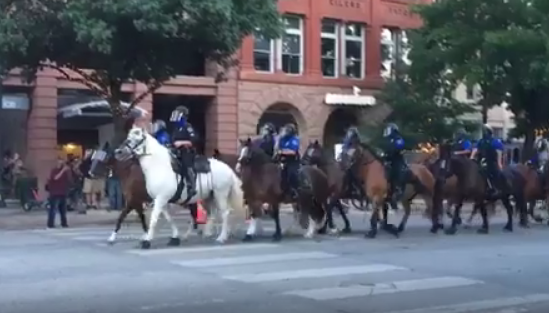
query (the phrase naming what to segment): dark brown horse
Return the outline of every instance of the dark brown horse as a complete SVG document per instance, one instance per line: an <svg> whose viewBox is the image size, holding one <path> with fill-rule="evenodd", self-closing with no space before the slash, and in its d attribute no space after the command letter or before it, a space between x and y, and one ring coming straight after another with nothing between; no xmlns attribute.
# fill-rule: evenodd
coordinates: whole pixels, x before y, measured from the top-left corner
<svg viewBox="0 0 549 313"><path fill-rule="evenodd" d="M250 215L250 222L244 241L253 240L256 232L258 219L261 215L261 209L264 203L268 203L276 228L272 240L279 241L282 237L280 222L280 204L291 202L282 190L283 175L280 164L274 163L271 158L257 143L258 139L252 141L249 137L246 141L241 141L241 150L238 161L240 165L240 172L245 199L248 204ZM325 174L314 166L302 166L299 175L299 196L294 208L294 223L297 223L297 212L301 215L300 221L309 223L305 237L311 239L314 235L315 227L320 228L324 225L326 216L326 203L328 195L328 180Z"/></svg>
<svg viewBox="0 0 549 313"><path fill-rule="evenodd" d="M378 231L379 214L383 211L383 221L382 226L384 230L396 236L404 231L407 221L411 213L411 202L416 196L420 195L426 203L427 210L431 211L432 225L431 232L437 232L441 227L439 220L439 212L432 208L432 201L434 185L434 178L430 171L423 165L419 164L412 164L408 165L409 171L407 171L406 185L401 202L404 208L404 215L398 227L398 228L388 223L387 219L388 215L388 203L389 183L383 162L374 150L368 145L363 143L351 149L346 153L342 154L341 161L344 168L348 168L364 181L364 192L372 204L373 210L370 222L370 230L367 232L366 237L375 238Z"/></svg>
<svg viewBox="0 0 549 313"><path fill-rule="evenodd" d="M329 190L329 197L327 209L327 222L326 226L331 230L337 231L333 221L333 208L336 207L344 222L345 226L342 231L344 233L351 233L351 226L341 201L346 195L346 185L345 183L346 177L345 173L337 163L334 158L325 151L318 141L314 141L308 145L302 158L302 164L307 165L312 165L316 166L324 172L328 178Z"/></svg>
<svg viewBox="0 0 549 313"><path fill-rule="evenodd" d="M507 211L508 220L504 228L505 231L513 231L513 208L510 202L510 196L520 199L522 195L521 191L524 184L520 175L511 168L507 168L503 171L505 188L497 199L487 199L486 193L487 189L487 183L486 179L482 173L482 169L475 161L468 158L452 156L451 144L445 143L440 145L439 152L441 158L437 161L440 169L439 173L437 177L445 179L453 176L457 177L457 188L454 189L459 192L455 197L456 206L452 216L452 223L449 229L445 230L447 234L455 234L461 221L461 204L466 200L471 200L474 204L474 210L479 209L483 222L481 227L478 232L484 234L489 232L488 212L486 206L489 202L493 204L496 200L501 200ZM436 198L441 198L442 188L435 188ZM521 226L524 222L524 215L521 215Z"/></svg>

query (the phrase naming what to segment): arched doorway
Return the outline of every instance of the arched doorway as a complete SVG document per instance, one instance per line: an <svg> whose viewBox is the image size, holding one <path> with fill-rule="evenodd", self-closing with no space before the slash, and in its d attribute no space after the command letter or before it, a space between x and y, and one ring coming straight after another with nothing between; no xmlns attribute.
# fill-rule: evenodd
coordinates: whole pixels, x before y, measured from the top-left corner
<svg viewBox="0 0 549 313"><path fill-rule="evenodd" d="M297 108L290 104L286 103L277 103L268 107L263 113L259 119L256 128L256 134L258 134L261 127L266 123L272 123L275 127L278 133L280 130L280 128L289 123L293 123L297 128L297 133L303 132L305 129L304 120L301 114Z"/></svg>
<svg viewBox="0 0 549 313"><path fill-rule="evenodd" d="M338 108L331 112L328 118L324 127L323 143L324 147L330 150L333 150L335 144L340 143L344 137L347 129L352 125L356 126L358 123L357 113L355 110L348 108Z"/></svg>

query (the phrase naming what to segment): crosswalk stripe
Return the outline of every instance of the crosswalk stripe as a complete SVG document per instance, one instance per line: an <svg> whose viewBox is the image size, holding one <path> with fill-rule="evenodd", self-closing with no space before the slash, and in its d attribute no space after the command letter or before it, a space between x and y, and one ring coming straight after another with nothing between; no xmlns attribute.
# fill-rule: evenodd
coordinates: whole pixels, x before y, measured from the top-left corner
<svg viewBox="0 0 549 313"><path fill-rule="evenodd" d="M337 255L321 252L307 252L305 253L291 253L269 254L255 255L235 257L219 258L214 258L198 259L186 261L172 261L171 263L186 267L201 268L218 266L244 265L270 262L302 260L321 259L325 259L338 257Z"/></svg>
<svg viewBox="0 0 549 313"><path fill-rule="evenodd" d="M143 256L163 255L178 254L176 255L185 254L189 254L205 252L227 251L234 250L249 250L262 249L277 248L281 246L276 244L270 244L254 243L252 244L242 244L226 245L218 246L196 247L188 247L170 248L162 249L140 250L127 250L126 253L128 253Z"/></svg>
<svg viewBox="0 0 549 313"><path fill-rule="evenodd" d="M395 311L387 313L442 313L440 312L449 313L471 313L486 310L502 309L515 306L534 304L549 301L549 294L534 294L526 296L501 298L487 300L475 301L470 302L439 306L408 310ZM511 311L515 313L520 311Z"/></svg>
<svg viewBox="0 0 549 313"><path fill-rule="evenodd" d="M224 279L233 280L242 282L253 283L270 282L295 279L312 278L318 278L349 275L356 274L363 274L384 272L388 271L407 270L409 269L397 266L381 264L371 264L373 265L359 266L338 267L332 268L304 269L304 270L285 271L264 273L223 276Z"/></svg>
<svg viewBox="0 0 549 313"><path fill-rule="evenodd" d="M412 280L396 281L388 283L383 283L373 284L369 286L361 285L342 287L324 288L304 290L298 290L285 292L282 294L297 296L319 301L344 299L348 298L373 296L381 294L389 294L402 292L419 291L455 287L467 286L485 283L478 280L474 280L461 277L436 277L434 278L418 279Z"/></svg>

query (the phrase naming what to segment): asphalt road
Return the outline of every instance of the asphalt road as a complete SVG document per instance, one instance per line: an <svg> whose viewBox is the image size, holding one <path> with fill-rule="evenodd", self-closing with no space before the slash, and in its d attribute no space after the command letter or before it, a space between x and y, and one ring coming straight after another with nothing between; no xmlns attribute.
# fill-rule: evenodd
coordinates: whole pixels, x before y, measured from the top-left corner
<svg viewBox="0 0 549 313"><path fill-rule="evenodd" d="M165 226L150 251L135 248L141 233L137 224L131 224L123 229L116 245L108 246L105 242L112 227L102 226L70 229L0 232L0 313L75 313L79 312L134 313L210 312L215 313L309 313L462 313L467 312L494 313L549 312L549 268L547 264L549 232L547 225L535 225L529 229L516 229L515 233L502 233L502 222L495 217L491 235L477 235L473 229L464 229L454 236L428 234L428 222L418 217L412 218L407 232L397 239L383 232L374 240L363 238L365 227L361 217L355 216L352 221L358 233L343 237L320 237L316 240L306 240L297 235L287 237L284 241L276 244L269 241L273 223L264 222L264 236L253 243L242 243L237 239L226 245L215 245L212 239L193 238L178 248L166 248L169 233Z"/></svg>

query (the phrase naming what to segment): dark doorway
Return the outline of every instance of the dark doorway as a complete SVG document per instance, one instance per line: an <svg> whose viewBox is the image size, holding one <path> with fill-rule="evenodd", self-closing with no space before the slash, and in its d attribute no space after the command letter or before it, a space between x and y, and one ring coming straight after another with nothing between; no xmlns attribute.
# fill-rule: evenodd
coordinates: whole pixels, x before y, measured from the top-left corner
<svg viewBox="0 0 549 313"><path fill-rule="evenodd" d="M297 110L292 106L285 103L278 103L268 107L261 116L256 127L256 134L259 134L259 131L262 126L267 123L271 123L276 127L277 134L283 126L287 124L291 123L295 125L299 135L299 125L296 120L292 111Z"/></svg>
<svg viewBox="0 0 549 313"><path fill-rule="evenodd" d="M324 129L323 144L328 150L333 150L335 144L340 143L343 139L345 135L346 130L351 126L358 126L358 117L357 119L358 112L353 109L349 108L338 108L332 111L327 120Z"/></svg>

